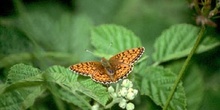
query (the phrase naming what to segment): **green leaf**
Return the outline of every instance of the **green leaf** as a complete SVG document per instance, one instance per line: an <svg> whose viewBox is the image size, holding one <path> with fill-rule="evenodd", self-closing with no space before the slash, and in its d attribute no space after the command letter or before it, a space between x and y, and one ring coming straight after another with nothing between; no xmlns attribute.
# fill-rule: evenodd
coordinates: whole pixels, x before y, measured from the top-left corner
<svg viewBox="0 0 220 110"><path fill-rule="evenodd" d="M51 67L46 70L44 75L47 81L54 82L55 82L59 84L71 84L76 82L77 80L78 75L72 73L71 71L66 68L59 66L53 66Z"/></svg>
<svg viewBox="0 0 220 110"><path fill-rule="evenodd" d="M0 84L0 94L2 94L9 85L10 84Z"/></svg>
<svg viewBox="0 0 220 110"><path fill-rule="evenodd" d="M187 101L187 109L190 110L198 110L198 109L201 105L202 100L203 101L205 85L204 84L203 74L204 72L198 66L196 63L192 62L188 67L182 80L183 80L183 85L185 90ZM165 67L171 69L174 73L178 73L178 72L181 68L183 64L184 60L183 59L176 61L170 63Z"/></svg>
<svg viewBox="0 0 220 110"><path fill-rule="evenodd" d="M45 78L48 83L47 82L48 87L53 94L54 95L62 99L63 100L74 104L82 109L89 109L90 107L88 98L87 98L81 94L79 95L76 91L77 87L76 86L78 82L77 81L77 77L79 76L73 73L69 70L65 68L58 66L54 66L47 69L45 74L44 75ZM55 85L59 85L59 87L57 86Z"/></svg>
<svg viewBox="0 0 220 110"><path fill-rule="evenodd" d="M1 94L0 95L0 109L3 110L12 110L10 109L17 110L26 109L33 105L34 102L36 98L40 96L44 91L45 89L40 86L33 86L31 87L21 87L21 88L8 91Z"/></svg>
<svg viewBox="0 0 220 110"><path fill-rule="evenodd" d="M171 27L167 30L162 33L160 37L156 40L155 45L154 44L155 51L153 54L153 59L158 63L165 62L171 60L176 59L187 56L192 48L195 42L199 30L200 29L192 25L186 24L179 24ZM197 53L200 53L211 49L219 45L220 45L220 43L215 39L211 38L207 36L204 40L204 42L200 44L199 49L198 47Z"/></svg>
<svg viewBox="0 0 220 110"><path fill-rule="evenodd" d="M23 52L30 52L28 51L33 50L33 44L30 43L29 39L27 39L24 35L20 33L15 29L10 27L6 27L0 26L0 51L1 51L0 55L3 55L8 56L6 55L10 54L14 53L12 54ZM1 60L1 56L0 58ZM3 65L2 63L1 65Z"/></svg>
<svg viewBox="0 0 220 110"><path fill-rule="evenodd" d="M120 26L114 25L103 25L98 27L97 26L94 30L93 29L91 34L92 38L92 44L96 49L95 54L101 57L105 56L109 57L109 56L125 50L128 49L136 47L140 47L141 46L141 42L139 38L131 31L126 29L126 28ZM112 46L109 45L112 43Z"/></svg>
<svg viewBox="0 0 220 110"><path fill-rule="evenodd" d="M72 73L71 71L66 69L62 67L57 66L53 66L46 71L45 77L48 82L49 87L52 93L53 93L57 96L58 96L62 99L68 102L75 104L75 105L81 107L79 108L86 109L91 108L91 106L89 103L88 97L89 97L100 103L100 104L104 106L107 103L109 95L107 91L106 92L106 88L101 85L97 83L96 83L90 79L78 82L77 79L78 75L76 73ZM56 84L60 86L60 88L59 89L54 86L53 84ZM74 98L70 99L70 97L71 96ZM65 93L67 93L66 96L65 95L64 97Z"/></svg>
<svg viewBox="0 0 220 110"><path fill-rule="evenodd" d="M205 38L199 46L198 51L197 49L197 53L200 53L205 52L214 48L220 45L219 39L218 41L215 37L209 36L205 36Z"/></svg>
<svg viewBox="0 0 220 110"><path fill-rule="evenodd" d="M59 98L69 103L71 103L75 105L84 110L87 110L92 107L89 104L90 98L83 94L81 94L78 92L72 90L68 90L71 89L71 88L67 86L68 88L69 89L65 88L64 88L54 85L56 84L50 83L48 83L48 87L49 89L53 94L54 95L58 98Z"/></svg>
<svg viewBox="0 0 220 110"><path fill-rule="evenodd" d="M7 81L8 81L7 83L25 82L29 81L33 82L31 81L43 81L41 71L38 69L31 66L30 66L23 64L16 64L18 65L14 65L13 68L12 66L7 77Z"/></svg>
<svg viewBox="0 0 220 110"><path fill-rule="evenodd" d="M22 34L17 31L13 28L5 27L0 26L0 52L0 68L6 67L9 68L13 65L19 63L24 62L32 58L30 54L26 54L29 53L27 52L34 51L33 46L29 40Z"/></svg>
<svg viewBox="0 0 220 110"><path fill-rule="evenodd" d="M86 105L87 103L88 105L91 100L90 98L83 94L77 92L74 94L71 93L65 90L61 89L58 90L60 97L64 100L65 100L70 103L72 103L84 110L88 110L92 107L87 105Z"/></svg>
<svg viewBox="0 0 220 110"><path fill-rule="evenodd" d="M61 13L63 14L58 16L60 17L54 19L53 16L50 15L45 12L42 12L42 10L36 10L34 11L26 14L26 16L21 16L18 20L18 28L21 29L34 45L37 49L34 54L38 57L39 56L45 52L51 51L55 51L73 53L75 54L80 53L80 55L75 55L75 56L79 57L74 59L84 60L88 54L88 53L84 52L85 49L89 49L91 45L89 44L90 40L89 36L91 27L93 26L93 22L86 16L84 15L80 15L74 16L69 13Z"/></svg>
<svg viewBox="0 0 220 110"><path fill-rule="evenodd" d="M72 52L76 45L80 48L82 48L80 46L84 47L88 47L88 43L89 35L90 28L92 27L92 23L90 19L88 17L81 15L75 17L68 13L62 14L62 16L61 16L55 20L54 21L53 17L43 12L39 11L35 11L34 13L28 13L28 16L21 16L19 20L19 24L18 27L24 31L27 36L34 42L39 46L48 50L52 51L59 51L66 52L70 51ZM85 44L86 45L81 45L83 44L79 42L75 39L83 39Z"/></svg>
<svg viewBox="0 0 220 110"><path fill-rule="evenodd" d="M98 102L102 105L104 106L104 104L105 106L109 98L109 93L107 92L107 88L104 86L98 83L97 83L90 79L86 79L88 80L84 80L80 82L80 88L79 86L80 90L79 91L88 96L92 98Z"/></svg>
<svg viewBox="0 0 220 110"><path fill-rule="evenodd" d="M33 105L34 102L36 98L40 96L45 90L45 89L42 84L42 79L40 70L31 66L26 65L22 64L18 64L11 67L11 68L8 75L6 84L5 85L1 85L0 99L0 109L6 110L11 109L15 109L19 110L22 109L26 109Z"/></svg>
<svg viewBox="0 0 220 110"><path fill-rule="evenodd" d="M150 67L148 68L147 68L146 72L142 74L143 80L142 78L141 87L141 94L147 95L148 96L158 105L162 107L163 107L166 102L176 79L176 75L170 71L166 69L159 67ZM186 98L184 89L182 85L182 82L180 82L172 99L169 104L168 109L169 110L185 110L186 108Z"/></svg>

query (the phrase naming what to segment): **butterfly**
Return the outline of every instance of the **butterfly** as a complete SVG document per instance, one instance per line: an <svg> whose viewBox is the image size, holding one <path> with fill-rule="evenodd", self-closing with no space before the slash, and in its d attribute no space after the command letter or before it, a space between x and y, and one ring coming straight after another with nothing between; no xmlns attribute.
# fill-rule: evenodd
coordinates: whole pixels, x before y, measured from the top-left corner
<svg viewBox="0 0 220 110"><path fill-rule="evenodd" d="M126 78L131 72L133 69L134 63L141 57L144 52L145 48L143 47L138 47L140 48L135 48L127 50L124 51L113 56L108 60L103 57L102 59L101 57L101 62L94 61L90 62L84 62L70 66L70 70L78 74L86 76L90 76L93 80L100 83L107 84L115 83L122 79Z"/></svg>

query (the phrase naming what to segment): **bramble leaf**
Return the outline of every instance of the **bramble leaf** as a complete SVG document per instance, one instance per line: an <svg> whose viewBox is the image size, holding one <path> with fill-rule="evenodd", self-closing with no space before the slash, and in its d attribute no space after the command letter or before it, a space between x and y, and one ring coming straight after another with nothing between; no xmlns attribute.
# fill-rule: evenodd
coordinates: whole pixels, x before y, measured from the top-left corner
<svg viewBox="0 0 220 110"><path fill-rule="evenodd" d="M2 89L0 95L0 109L5 110L11 109L15 109L19 110L22 109L26 109L33 105L36 98L40 96L45 90L45 88L43 85L43 80L41 76L41 72L37 69L27 65L22 64L18 64L16 65L15 65L10 69L6 84L5 84L0 88Z"/></svg>
<svg viewBox="0 0 220 110"><path fill-rule="evenodd" d="M176 59L187 56L192 48L195 42L199 29L199 28L192 25L186 24L177 24L179 25L174 25L168 29L164 31L161 35L156 41L154 46L155 50L155 51L153 54L153 59L158 63L160 63L175 59ZM216 39L207 36L204 40L200 45L197 51L197 53L200 53L211 49L219 45L220 45L220 41L219 43Z"/></svg>
<svg viewBox="0 0 220 110"><path fill-rule="evenodd" d="M101 25L103 26L96 27L96 28L92 30L91 36L92 44L96 49L95 54L101 57L105 56L110 57L110 55L112 55L125 50L128 49L136 47L140 47L141 46L141 42L139 38L131 31L123 27L115 25ZM112 46L111 44L112 42Z"/></svg>
<svg viewBox="0 0 220 110"><path fill-rule="evenodd" d="M150 67L148 68L147 68L146 72L142 74L143 80L142 78L141 87L141 94L149 96L156 104L162 107L163 107L167 100L173 86L176 79L176 75L170 71L166 69L159 67ZM169 104L168 109L169 110L186 110L186 98L184 89L182 85L182 82L180 82L172 99Z"/></svg>
<svg viewBox="0 0 220 110"><path fill-rule="evenodd" d="M109 95L107 91L106 92L106 88L101 85L97 83L96 83L90 79L86 80L80 81L77 80L78 75L65 68L58 66L53 66L46 71L45 78L48 83L48 86L52 93L57 96L66 101L74 104L77 106L78 106L83 109L87 109L91 108L91 105L89 103L90 99L88 98L91 98L98 102L99 103L104 106L107 103ZM58 89L55 85L58 85L59 87ZM73 97L71 100L70 96ZM67 93L66 95L64 94Z"/></svg>

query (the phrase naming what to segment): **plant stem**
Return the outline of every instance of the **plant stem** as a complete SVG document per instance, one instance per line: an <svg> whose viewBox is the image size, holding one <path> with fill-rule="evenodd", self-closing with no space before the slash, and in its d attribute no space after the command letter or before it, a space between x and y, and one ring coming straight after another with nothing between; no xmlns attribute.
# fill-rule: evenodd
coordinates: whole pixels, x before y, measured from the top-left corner
<svg viewBox="0 0 220 110"><path fill-rule="evenodd" d="M103 108L108 109L110 108L115 104L120 102L120 98L115 98L111 101L113 102L111 102Z"/></svg>
<svg viewBox="0 0 220 110"><path fill-rule="evenodd" d="M115 92L118 93L119 91L119 84L117 82L116 87L116 88Z"/></svg>
<svg viewBox="0 0 220 110"><path fill-rule="evenodd" d="M119 98L115 97L117 98L113 98L112 103L111 101L110 103L103 108L107 109L110 108L116 103L120 102L120 98ZM115 93L118 93L119 91L119 86L120 86L118 82L116 85Z"/></svg>
<svg viewBox="0 0 220 110"><path fill-rule="evenodd" d="M191 59L193 55L197 49L202 39L203 33L204 35L205 28L203 25L198 35L195 43L191 51L190 52L190 53L184 63L178 75L177 80L176 80L172 89L166 102L163 108L163 110L167 110L167 108L172 98L179 83L183 76L185 71L188 66Z"/></svg>

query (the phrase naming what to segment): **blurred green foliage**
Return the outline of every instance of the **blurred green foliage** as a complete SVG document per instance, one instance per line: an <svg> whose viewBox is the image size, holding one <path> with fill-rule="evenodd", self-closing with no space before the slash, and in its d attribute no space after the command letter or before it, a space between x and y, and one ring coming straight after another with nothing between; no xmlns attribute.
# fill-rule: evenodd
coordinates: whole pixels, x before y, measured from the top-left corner
<svg viewBox="0 0 220 110"><path fill-rule="evenodd" d="M0 3L2 8L0 12L0 101L0 109L4 107L6 103L18 102L12 108L17 109L20 107L19 103L23 103L22 109L30 108L34 110L37 109L73 109L78 107L82 109L88 109L96 100L103 106L107 103L108 99L107 94L104 87L95 83L88 79L75 83L77 76L74 75L70 76L64 67L80 62L85 61L99 60L100 59L86 52L85 49L94 51L95 55L108 57L113 54L136 46L144 46L146 50L144 54L148 56L146 64L141 63L135 71L139 74L132 79L145 78L142 82L135 81L136 85L140 90L144 90L140 96L134 101L136 108L140 110L151 109L160 109L163 104L164 100L157 100L155 94L145 93L149 90L153 90L157 91L159 85L149 87L149 85L142 87L144 83L154 83L156 74L151 76L151 71L157 72L162 71L169 76L157 76L158 80L162 81L165 87L160 90L170 90L170 83L165 81L174 82L175 78L174 73L178 73L188 53L195 41L197 32L199 27L192 26L198 24L213 26L206 28L206 34L197 54L194 55L183 79L181 85L177 91L182 91L184 87L184 95L181 99L182 108L186 108L190 110L215 110L220 108L220 88L219 83L220 79L219 34L219 26L215 27L218 23L218 16L213 16L217 19L211 19L213 13L219 8L212 4L219 4L218 0L211 0L211 7L198 7L190 1L158 0L67 0L63 1L61 0L51 1L53 0L39 1L34 0L30 1L12 0L13 1L2 0ZM151 67L149 70L144 66L153 64L159 65L171 69L169 71L156 67ZM18 97L14 97L12 102L10 102L11 96L21 95L26 98L25 100ZM112 48L110 47L110 53L105 53L107 48L110 43L112 43ZM184 30L182 26L176 24L182 24L191 27ZM48 90L45 89L44 81L49 82L47 86ZM9 99L9 102L5 102L1 99ZM132 36L124 39L123 35ZM192 31L193 35L185 36ZM59 72L60 76L52 74ZM90 85L94 85L95 89L93 87L87 88ZM198 8L201 8L202 12L198 12ZM164 30L169 28L167 34ZM161 94L163 98L168 95ZM116 105L112 108L119 109ZM14 65L18 63L23 63L25 64ZM190 8L193 4L195 8ZM168 47L172 43L176 44ZM177 44L182 44L179 48ZM50 67L53 65L61 65L57 66ZM166 81L162 78L168 78ZM100 94L96 91L102 91ZM66 80L65 77L71 78ZM63 87L67 89L59 89ZM182 52L178 53L179 49ZM200 3L206 3L198 1ZM207 13L203 15L199 14ZM48 73L44 75L41 74Z"/></svg>

